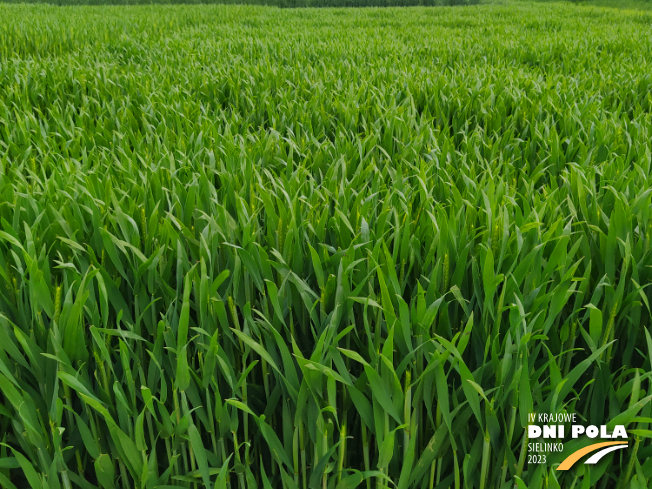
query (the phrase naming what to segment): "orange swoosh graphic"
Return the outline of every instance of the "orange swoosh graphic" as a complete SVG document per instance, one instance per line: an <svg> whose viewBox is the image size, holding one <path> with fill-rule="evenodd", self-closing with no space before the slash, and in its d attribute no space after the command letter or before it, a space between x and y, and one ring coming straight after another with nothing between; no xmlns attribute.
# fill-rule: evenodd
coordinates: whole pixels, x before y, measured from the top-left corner
<svg viewBox="0 0 652 489"><path fill-rule="evenodd" d="M627 442L603 442L601 443L593 444L576 451L570 455L558 466L557 471L565 470L569 470L577 461L585 455L589 453L604 447L616 445L627 445Z"/></svg>

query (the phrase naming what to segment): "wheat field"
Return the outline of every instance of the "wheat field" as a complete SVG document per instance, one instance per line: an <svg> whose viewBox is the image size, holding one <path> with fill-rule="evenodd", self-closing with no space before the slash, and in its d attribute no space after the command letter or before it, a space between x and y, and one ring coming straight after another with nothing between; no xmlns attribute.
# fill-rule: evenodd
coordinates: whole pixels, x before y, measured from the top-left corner
<svg viewBox="0 0 652 489"><path fill-rule="evenodd" d="M98 6L0 5L0 228L0 486L4 488L91 489L171 488L398 489L644 489L652 478L650 289L651 275L652 14L549 3L509 2L468 7L361 9L283 9L255 6ZM528 463L528 412L575 413L584 423L627 427L629 446L594 465L559 473L555 467L580 441L570 441L545 464Z"/></svg>

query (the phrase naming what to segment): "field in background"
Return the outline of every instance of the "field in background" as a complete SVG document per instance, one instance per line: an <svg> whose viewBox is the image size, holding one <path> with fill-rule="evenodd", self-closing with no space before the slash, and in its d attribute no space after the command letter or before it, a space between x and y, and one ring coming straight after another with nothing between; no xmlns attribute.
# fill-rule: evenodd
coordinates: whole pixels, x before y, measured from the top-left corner
<svg viewBox="0 0 652 489"><path fill-rule="evenodd" d="M220 488L448 488L463 489L647 488L652 477L650 291L651 271L652 16L642 13L538 2L437 9L284 10L249 6L184 6L100 7L0 6L0 455L0 487L95 488L215 487ZM596 464L558 473L553 466L581 444L571 442L545 466L526 463L527 413L563 411L597 426L610 421L628 426L630 446Z"/></svg>
<svg viewBox="0 0 652 489"><path fill-rule="evenodd" d="M100 5L171 5L176 4L189 5L208 4L263 5L284 8L329 7L396 7L419 6L450 6L473 5L479 4L481 0L2 0L2 3L26 3L49 4L61 6Z"/></svg>
<svg viewBox="0 0 652 489"><path fill-rule="evenodd" d="M602 7L630 10L648 10L652 9L652 0L569 0L574 4L579 6ZM549 1L547 0L539 0L542 1Z"/></svg>

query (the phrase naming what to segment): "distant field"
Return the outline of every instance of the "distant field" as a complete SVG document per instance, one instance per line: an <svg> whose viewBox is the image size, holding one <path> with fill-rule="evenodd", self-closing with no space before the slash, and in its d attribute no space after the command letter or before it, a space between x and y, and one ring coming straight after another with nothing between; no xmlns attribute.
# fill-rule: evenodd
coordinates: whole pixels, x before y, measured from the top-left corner
<svg viewBox="0 0 652 489"><path fill-rule="evenodd" d="M454 6L479 4L481 0L4 0L0 3L39 3L63 6L96 5L169 5L180 4L185 5L212 4L261 5L285 8L324 7L391 7L420 6Z"/></svg>
<svg viewBox="0 0 652 489"><path fill-rule="evenodd" d="M652 178L652 17L647 13L554 3L505 3L469 7L294 10L249 6L62 7L0 4L0 486L7 488L283 488L642 489L652 480L651 384ZM563 453L550 453L545 464L530 463L526 430L531 413L574 413L585 424L623 424L627 429L629 446L594 464L556 472L557 463L592 440L566 440Z"/></svg>
<svg viewBox="0 0 652 489"><path fill-rule="evenodd" d="M652 10L652 0L571 0L572 3L579 6L602 7L632 10Z"/></svg>

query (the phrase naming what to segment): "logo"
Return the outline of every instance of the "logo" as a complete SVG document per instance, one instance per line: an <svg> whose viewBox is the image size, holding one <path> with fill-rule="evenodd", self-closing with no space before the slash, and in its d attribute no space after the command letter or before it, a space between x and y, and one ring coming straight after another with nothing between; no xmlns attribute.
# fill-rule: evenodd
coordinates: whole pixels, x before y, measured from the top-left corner
<svg viewBox="0 0 652 489"><path fill-rule="evenodd" d="M588 455L593 454L585 460L584 464L592 465L597 463L608 454L628 447L626 428L622 425L616 425L611 432L606 425L597 426L578 423L575 414L563 413L552 414L544 413L529 413L528 418L529 423L527 428L528 440L528 463L542 464L547 462L547 455L564 452L564 440L570 435L570 439L588 439L613 440L593 443L575 451L566 457L557 467L556 471L566 471L572 468L579 460Z"/></svg>
<svg viewBox="0 0 652 489"><path fill-rule="evenodd" d="M605 442L601 443L593 444L576 451L570 455L560 464L556 470L561 471L568 470L582 457L596 450L600 450L584 462L586 464L596 464L607 454L616 450L622 449L627 447L629 443L617 442Z"/></svg>

